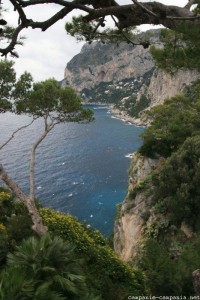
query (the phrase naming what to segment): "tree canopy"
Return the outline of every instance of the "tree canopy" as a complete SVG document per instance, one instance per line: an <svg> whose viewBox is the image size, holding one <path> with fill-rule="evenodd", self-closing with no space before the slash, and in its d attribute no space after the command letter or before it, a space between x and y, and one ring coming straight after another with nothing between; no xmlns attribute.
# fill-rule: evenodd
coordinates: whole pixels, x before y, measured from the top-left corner
<svg viewBox="0 0 200 300"><path fill-rule="evenodd" d="M199 60L200 42L198 36L198 27L194 26L189 27L182 25L182 33L171 30L165 29L161 29L160 39L163 45L163 48L157 48L154 44L151 48L151 53L158 67L164 70L173 74L180 68L191 69L195 69L200 70L200 58Z"/></svg>
<svg viewBox="0 0 200 300"><path fill-rule="evenodd" d="M30 157L29 178L29 183L30 191L27 197L15 182L7 173L2 164L0 164L0 178L12 191L21 201L26 207L32 219L33 224L33 228L38 234L42 234L46 232L47 228L43 226L42 221L35 204L35 175L36 153L37 148L51 130L58 124L66 122L79 122L77 123L89 122L93 120L93 114L91 110L82 108L80 97L75 92L72 88L68 87L62 88L55 79L48 79L42 82L33 83L31 74L24 72L16 82L16 75L13 67L13 63L6 60L0 62L0 88L1 86L0 104L1 112L11 111L17 114L27 114L32 117L32 121L28 124L21 127L14 131L12 135L0 148L1 149L8 144L11 139L14 138L15 134L33 123L35 119L42 118L44 127L43 131L36 141L32 144L32 148Z"/></svg>
<svg viewBox="0 0 200 300"><path fill-rule="evenodd" d="M199 95L200 81L198 80L184 94L176 95L176 96L166 100L163 104L158 105L154 107L149 111L147 113L149 117L152 121L150 126L146 129L142 135L143 143L139 150L141 154L150 157L154 157L159 156L168 157L181 146L188 137L193 136L199 135L200 131L200 124Z"/></svg>
<svg viewBox="0 0 200 300"><path fill-rule="evenodd" d="M105 26L105 18L110 15L114 20L115 27L122 35L126 34L126 30L135 26L143 24L152 24L156 25L161 24L170 29L178 31L182 31L182 25L189 27L194 26L198 27L200 23L199 6L199 0L189 0L187 4L183 7L169 5L165 5L159 2L148 2L144 3L136 0L132 0L130 4L126 5L120 5L116 0L76 0L72 1L60 0L8 0L16 12L18 19L18 24L14 30L12 29L10 34L8 44L0 46L0 52L2 55L15 54L15 45L20 42L20 35L24 28L38 28L44 31L46 30L58 21L66 17L71 12L77 8L82 14L84 11L84 16L81 16L81 23L83 27L79 25L79 29L84 28L89 26L90 33L95 39L95 35L99 33L99 28ZM28 18L26 14L26 9L35 6L44 5L48 5L49 3L54 4L61 9L46 20L38 21ZM2 17L0 23L2 27L0 32L1 40L6 37L8 28L6 20ZM197 4L197 8L195 10L191 11L192 4ZM4 8L2 3L1 12Z"/></svg>

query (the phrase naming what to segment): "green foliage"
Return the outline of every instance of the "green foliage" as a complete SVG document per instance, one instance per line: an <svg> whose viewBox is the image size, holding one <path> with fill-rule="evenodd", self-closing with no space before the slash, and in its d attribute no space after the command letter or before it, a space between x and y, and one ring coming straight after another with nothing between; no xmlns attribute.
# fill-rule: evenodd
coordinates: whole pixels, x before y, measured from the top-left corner
<svg viewBox="0 0 200 300"><path fill-rule="evenodd" d="M32 222L27 210L25 206L18 200L7 190L7 194L10 196L7 196L7 204L4 200L4 204L2 208L2 212L4 216L2 222L6 228L8 234L9 240L9 242L12 247L19 243L24 239L22 238L26 238L33 234L33 232L31 228L32 224ZM5 213L5 209L9 212ZM23 230L20 229L23 228Z"/></svg>
<svg viewBox="0 0 200 300"><path fill-rule="evenodd" d="M13 104L10 100L17 100L15 99L25 98L28 94L30 90L32 83L32 78L30 74L26 72L20 76L19 80L16 80L16 73L13 67L14 66L14 62L6 60L2 60L1 62L0 60L0 112L10 111L13 110Z"/></svg>
<svg viewBox="0 0 200 300"><path fill-rule="evenodd" d="M89 39L89 37L92 33L91 34L92 29L92 25L86 22L84 22L83 16L80 16L76 17L72 17L72 22L67 22L65 25L65 29L67 33L81 41L85 39Z"/></svg>
<svg viewBox="0 0 200 300"><path fill-rule="evenodd" d="M148 107L150 100L144 95L143 94L141 98L138 102L136 96L132 96L127 100L126 101L124 105L124 109L128 112L128 114L132 117L138 118L141 111Z"/></svg>
<svg viewBox="0 0 200 300"><path fill-rule="evenodd" d="M40 239L32 237L22 242L18 240L14 241L14 237L8 229L12 226L12 218L17 218L23 207L17 202L15 209L16 216L8 218L6 225L0 223L0 240L2 241L0 249L0 259L3 255L5 265L5 257L8 251L13 251L13 245L18 244L14 253L8 255L8 262L7 267L0 277L2 299L35 299L39 300L50 299L81 299L90 300L110 299L126 299L128 294L141 295L145 295L145 289L141 272L134 270L120 260L109 246L101 234L97 231L87 228L70 215L66 215L55 212L49 209L39 209L44 221L48 226L53 235L60 235L62 239L58 237L44 236ZM19 224L18 230L25 234L26 226ZM16 238L20 234L16 232ZM29 223L29 233L31 231ZM82 277L84 269L84 278Z"/></svg>
<svg viewBox="0 0 200 300"><path fill-rule="evenodd" d="M25 100L30 95L32 88L33 83L33 79L31 74L27 72L23 73L18 80L15 85L15 89L13 93L14 98L18 100L17 101L21 100Z"/></svg>
<svg viewBox="0 0 200 300"><path fill-rule="evenodd" d="M191 87L186 90L185 95L179 95L165 101L164 105L160 105L152 109L149 113L150 118L152 118L152 123L145 131L142 137L144 142L139 151L144 155L152 157L163 156L168 158L160 168L153 173L151 184L153 188L154 209L157 214L167 214L170 222L179 227L184 222L197 231L200 225L198 221L200 212L200 207L198 199L199 195L198 180L198 170L200 153L198 149L199 145L200 127L199 119L200 115L199 103L200 83L198 80Z"/></svg>
<svg viewBox="0 0 200 300"><path fill-rule="evenodd" d="M13 202L14 197L9 191L8 189L1 187L0 188L0 222L5 223L6 223L8 218L14 213L14 200Z"/></svg>
<svg viewBox="0 0 200 300"><path fill-rule="evenodd" d="M164 247L160 246L156 241L152 239L147 241L141 257L139 265L145 272L145 277L147 281L147 285L150 289L151 293L156 296L167 295L177 295L181 294L180 288L177 289L178 284L177 283L178 278L177 277L177 273L174 262L170 258Z"/></svg>
<svg viewBox="0 0 200 300"><path fill-rule="evenodd" d="M200 136L195 136L197 137L188 138L179 150L171 155L171 157L167 159L163 167L158 174L158 176L154 183L156 187L155 198L160 200L167 211L170 217L169 217L172 223L180 226L183 221L191 226L195 230L200 230L200 224L199 220L200 214L200 204L199 199L200 195L199 180L200 172L199 174L200 166Z"/></svg>
<svg viewBox="0 0 200 300"><path fill-rule="evenodd" d="M142 135L143 144L139 150L140 153L149 157L155 157L159 155L166 157L170 156L172 152L177 150L182 143L186 140L186 138L200 133L200 112L197 103L184 95L178 95L165 101L164 105L159 105L151 109L149 116L152 120L151 125L146 129Z"/></svg>
<svg viewBox="0 0 200 300"><path fill-rule="evenodd" d="M172 295L176 296L180 295L184 295L188 297L194 294L192 279L192 272L199 268L200 260L200 242L199 238L194 242L188 242L185 246L180 256L176 259L172 259L166 249L165 244L159 244L155 239L150 239L146 242L144 247L138 256L138 263L140 268L144 271L147 285L150 290L151 294L156 296L167 295Z"/></svg>
<svg viewBox="0 0 200 300"><path fill-rule="evenodd" d="M9 101L11 100L12 96L13 89L16 79L16 75L13 67L14 63L11 61L6 60L2 60L1 62L0 60L0 112L3 112L7 110L11 110L12 106L10 102Z"/></svg>
<svg viewBox="0 0 200 300"><path fill-rule="evenodd" d="M26 97L21 97L16 103L16 112L21 114L24 113L32 115L35 117L43 117L46 121L49 116L53 120L59 123L62 122L78 122L89 121L93 120L92 116L92 112L89 110L84 110L81 105L80 97L77 95L73 89L69 87L61 88L55 79L49 79L43 82L34 83L33 87L33 91L29 92L30 85L28 80L26 80L27 85L26 86Z"/></svg>
<svg viewBox="0 0 200 300"><path fill-rule="evenodd" d="M116 205L116 209L115 220L117 220L121 217L120 216L122 205L122 203L120 203Z"/></svg>
<svg viewBox="0 0 200 300"><path fill-rule="evenodd" d="M195 69L200 70L200 59L199 61L200 42L198 29L195 25L187 26L183 24L178 26L176 32L168 29L162 29L160 36L161 41L165 46L162 48L157 48L154 46L151 47L151 53L158 67L167 71L168 72L173 73L177 71L178 69L183 68Z"/></svg>
<svg viewBox="0 0 200 300"><path fill-rule="evenodd" d="M192 11L197 14L199 14L200 12L200 4L199 0L196 0L195 3L196 4L198 4L196 6Z"/></svg>
<svg viewBox="0 0 200 300"><path fill-rule="evenodd" d="M130 116L135 117L137 118L137 116L138 118L141 111L142 111L149 106L150 100L151 99L149 99L144 95L143 94L140 100L141 101L136 102L132 107L129 113Z"/></svg>
<svg viewBox="0 0 200 300"><path fill-rule="evenodd" d="M170 99L166 100L164 104L153 108L149 113L151 124L145 131L142 138L144 142L140 150L143 155L153 157L163 156L167 158L161 161L156 169L152 173L148 184L152 191L151 206L152 204L151 217L146 219L145 241L139 252L137 257L140 268L144 271L146 276L147 286L152 294L156 296L165 295L183 295L187 296L194 295L192 280L192 272L199 268L200 258L199 254L200 208L199 170L200 152L200 125L199 121L200 103L199 99L200 91L200 81L198 80L190 87L186 89L184 95L178 95Z"/></svg>
<svg viewBox="0 0 200 300"><path fill-rule="evenodd" d="M82 297L86 291L86 286L80 265L80 261L76 258L73 247L58 237L50 238L52 237L48 234L40 238L32 237L23 241L21 245L17 247L17 249L14 254L9 254L8 257L7 270L4 274L1 283L1 291L3 295L9 294L10 299L16 299L16 294L12 295L12 292L17 292L12 290L12 286L24 284L22 280L16 284L16 278L19 273L19 281L22 276L25 280L25 283L31 283L30 290L27 291L28 295L32 294L33 299L59 299L82 299ZM9 284L7 281L7 274L13 271L14 269L14 275L9 280Z"/></svg>
<svg viewBox="0 0 200 300"><path fill-rule="evenodd" d="M23 99L16 102L16 109L18 113L28 113L35 116L43 116L43 115L56 109L57 101L57 100L59 96L59 88L58 84L55 79L49 79L43 82L41 82L35 83L33 86L33 90L28 98Z"/></svg>
<svg viewBox="0 0 200 300"><path fill-rule="evenodd" d="M28 214L27 210L23 204L16 200L14 196L8 189L1 187L0 190L0 242L0 268L5 264L8 251L13 251L14 247L22 241L22 239L28 237L34 233L31 228L32 224L31 220Z"/></svg>
<svg viewBox="0 0 200 300"><path fill-rule="evenodd" d="M197 110L198 112L200 109L200 102L199 104L200 96L200 79L197 80L190 85L192 86L189 86L185 87L185 88L184 92L187 97L191 100L191 103L194 103Z"/></svg>
<svg viewBox="0 0 200 300"><path fill-rule="evenodd" d="M28 114L34 117L44 117L47 121L48 117L55 119L57 123L64 122L89 122L93 120L93 118L91 110L85 109L82 108L80 97L75 92L72 88L69 87L61 88L55 79L49 79L43 82L38 82L33 84L33 80L31 74L27 72L21 75L17 81L15 71L13 67L14 62L5 60L0 62L0 112L11 110L19 114ZM12 101L10 100L15 100L14 106Z"/></svg>
<svg viewBox="0 0 200 300"><path fill-rule="evenodd" d="M87 262L85 265L84 269L86 273L86 277L87 283L91 290L102 295L102 299L126 299L128 295L132 294L137 295L141 295L145 294L145 289L143 285L143 279L141 273L133 269L124 263L119 259L111 248L107 245L105 240L99 232L88 229L82 225L73 217L69 215L60 214L49 209L43 209L40 211L44 221L48 227L54 234L59 235L64 239L74 244L76 248L77 255L87 257Z"/></svg>
<svg viewBox="0 0 200 300"><path fill-rule="evenodd" d="M8 24L4 17L4 12L7 11L7 8L5 9L2 4L1 2L0 5L0 40L1 44L3 44L5 48L4 49L10 44L13 38L14 38L15 42L15 45L23 45L23 40L26 38L20 34L19 38L16 34L15 30L16 28L9 25ZM13 49L12 51L12 48L9 54L13 57L18 57L18 53ZM6 54L2 52L4 56Z"/></svg>
<svg viewBox="0 0 200 300"><path fill-rule="evenodd" d="M16 268L10 268L10 269L3 272L2 273L0 277L0 282L1 286L0 291L0 299L9 300L11 299L16 300L30 300L34 299L34 285L32 281L26 278L26 276Z"/></svg>
<svg viewBox="0 0 200 300"><path fill-rule="evenodd" d="M65 24L65 29L68 34L74 37L79 41L89 41L91 44L92 40L99 40L103 42L103 43L108 42L118 43L119 42L126 41L127 43L127 39L128 39L132 40L135 36L134 32L135 28L136 27L131 27L123 29L123 30L107 28L103 30L101 29L105 27L105 22L103 18L100 18L89 23L88 23L84 17L80 15L80 16L76 17L72 17L72 21Z"/></svg>
<svg viewBox="0 0 200 300"><path fill-rule="evenodd" d="M5 228L4 224L0 223L0 269L1 267L1 266L5 264L6 260L7 253L8 253L10 249L9 247L9 243L6 227Z"/></svg>

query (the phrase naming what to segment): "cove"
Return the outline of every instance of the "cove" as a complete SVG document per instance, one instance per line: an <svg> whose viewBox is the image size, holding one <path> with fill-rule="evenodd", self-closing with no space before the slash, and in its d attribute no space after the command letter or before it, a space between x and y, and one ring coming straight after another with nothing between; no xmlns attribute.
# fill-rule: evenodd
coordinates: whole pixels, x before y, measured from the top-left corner
<svg viewBox="0 0 200 300"><path fill-rule="evenodd" d="M78 124L62 124L57 126L42 143L37 152L36 181L37 190L36 193L41 202L44 206L49 207L61 212L68 212L76 217L87 225L99 230L106 236L112 233L115 215L116 205L123 201L127 191L128 179L128 171L130 164L130 159L129 154L137 150L141 143L140 138L143 128L128 124L112 117L107 107L98 105L94 105L89 107L94 110L95 121L89 124L84 125ZM32 126L20 132L13 141L0 152L0 161L9 173L23 189L28 194L28 167L31 145L41 132L41 121L37 120ZM15 129L29 122L29 117L25 116L17 116L10 113L1 114L0 122L1 134L1 144L6 140Z"/></svg>

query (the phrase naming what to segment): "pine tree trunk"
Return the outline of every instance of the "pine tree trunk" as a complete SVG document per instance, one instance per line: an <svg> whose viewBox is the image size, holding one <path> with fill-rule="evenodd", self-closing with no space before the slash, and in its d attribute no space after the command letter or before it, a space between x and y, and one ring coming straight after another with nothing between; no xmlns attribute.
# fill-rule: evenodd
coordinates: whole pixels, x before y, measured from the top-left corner
<svg viewBox="0 0 200 300"><path fill-rule="evenodd" d="M32 220L33 224L32 228L38 235L42 235L48 232L48 228L43 224L42 219L35 205L35 201L26 196L20 188L15 182L7 173L3 167L1 163L0 165L0 178L10 189L21 202L25 205Z"/></svg>

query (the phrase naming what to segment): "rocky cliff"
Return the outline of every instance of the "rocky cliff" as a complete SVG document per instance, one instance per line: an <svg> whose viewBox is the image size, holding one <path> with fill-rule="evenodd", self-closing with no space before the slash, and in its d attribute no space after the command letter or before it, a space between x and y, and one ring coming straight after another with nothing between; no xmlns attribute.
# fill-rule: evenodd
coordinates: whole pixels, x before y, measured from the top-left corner
<svg viewBox="0 0 200 300"><path fill-rule="evenodd" d="M168 73L165 72L156 68L150 81L147 92L148 97L151 99L151 106L153 106L163 102L165 99L170 98L174 96L178 93L182 92L185 87L189 85L198 78L200 77L200 74L195 70L178 70L173 76Z"/></svg>
<svg viewBox="0 0 200 300"><path fill-rule="evenodd" d="M149 177L153 169L161 163L162 159L154 159L146 158L138 154L135 154L132 159L131 167L129 173L129 183L128 192L126 197L119 209L118 215L115 222L114 233L114 248L118 255L125 261L127 261L134 257L137 251L138 246L143 238L143 234L146 227L146 222L150 216L151 200L151 194L149 189L149 195L143 190L144 185L148 183Z"/></svg>
<svg viewBox="0 0 200 300"><path fill-rule="evenodd" d="M149 85L155 66L148 49L145 49L141 46L134 47L125 43L117 45L115 44L103 44L99 42L95 42L91 45L85 44L83 47L81 53L75 56L67 65L65 72L65 77L64 84L68 84L74 87L82 96L86 102L100 102L113 103L119 106L123 105L122 99L128 99L130 96L137 95L143 86Z"/></svg>
<svg viewBox="0 0 200 300"><path fill-rule="evenodd" d="M150 53L150 49L144 49L142 45L134 46L132 44L122 43L118 45L114 44L103 44L100 42L94 42L90 45L86 43L79 54L74 57L71 61L67 63L64 76L63 85L72 85L82 96L86 102L100 102L113 103L118 108L125 111L130 115L137 118L142 110L161 102L166 98L173 96L182 91L184 87L200 76L196 71L187 71L180 70L176 75L172 76L157 69ZM155 44L160 45L159 36L159 30L148 31L148 37L150 40L151 44Z"/></svg>

